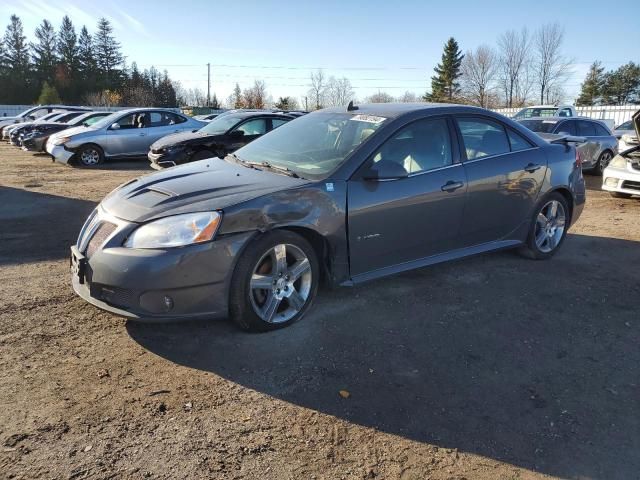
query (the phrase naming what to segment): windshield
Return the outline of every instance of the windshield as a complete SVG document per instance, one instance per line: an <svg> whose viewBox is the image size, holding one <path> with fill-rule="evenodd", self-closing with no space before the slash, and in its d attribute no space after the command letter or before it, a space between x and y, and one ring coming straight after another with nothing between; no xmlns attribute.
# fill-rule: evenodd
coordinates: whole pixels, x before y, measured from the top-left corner
<svg viewBox="0 0 640 480"><path fill-rule="evenodd" d="M225 133L240 121L247 116L230 114L229 115L219 116L214 119L205 126L198 131L214 135L223 134Z"/></svg>
<svg viewBox="0 0 640 480"><path fill-rule="evenodd" d="M520 111L516 114L514 118L518 119L522 118L545 117L555 116L557 112L558 108L536 108L530 107L532 108L525 108Z"/></svg>
<svg viewBox="0 0 640 480"><path fill-rule="evenodd" d="M633 130L634 126L633 128L632 121L630 120L620 125L615 129L617 130Z"/></svg>
<svg viewBox="0 0 640 480"><path fill-rule="evenodd" d="M343 163L347 156L353 151L384 123L385 118L376 116L342 113L316 112L293 120L250 143L236 152L238 157L243 161L259 163L265 162L277 167L287 168L304 178L321 179Z"/></svg>
<svg viewBox="0 0 640 480"><path fill-rule="evenodd" d="M543 133L552 133L558 121L554 120L522 120L517 122L534 132Z"/></svg>

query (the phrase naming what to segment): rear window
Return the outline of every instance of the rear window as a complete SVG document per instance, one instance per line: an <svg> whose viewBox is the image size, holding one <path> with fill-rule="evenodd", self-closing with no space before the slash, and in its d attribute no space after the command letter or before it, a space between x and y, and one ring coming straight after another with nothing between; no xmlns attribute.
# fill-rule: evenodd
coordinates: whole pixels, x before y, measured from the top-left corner
<svg viewBox="0 0 640 480"><path fill-rule="evenodd" d="M518 112L515 116L516 119L530 118L539 117L551 117L556 116L557 112L557 108L525 108Z"/></svg>
<svg viewBox="0 0 640 480"><path fill-rule="evenodd" d="M596 131L596 135L599 136L610 136L611 134L604 126L597 123L594 123L594 126Z"/></svg>
<svg viewBox="0 0 640 480"><path fill-rule="evenodd" d="M558 121L554 120L520 120L519 123L534 132L543 133L552 133L557 125Z"/></svg>
<svg viewBox="0 0 640 480"><path fill-rule="evenodd" d="M591 122L585 121L579 121L578 124L578 135L581 136L596 136L595 124Z"/></svg>

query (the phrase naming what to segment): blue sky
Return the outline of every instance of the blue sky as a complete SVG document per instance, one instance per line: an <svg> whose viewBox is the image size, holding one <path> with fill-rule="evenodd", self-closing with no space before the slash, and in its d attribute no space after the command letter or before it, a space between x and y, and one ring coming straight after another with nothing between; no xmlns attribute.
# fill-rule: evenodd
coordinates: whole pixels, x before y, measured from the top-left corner
<svg viewBox="0 0 640 480"><path fill-rule="evenodd" d="M272 96L292 95L299 99L307 90L309 71L321 67L327 75L344 76L350 79L359 99L380 90L399 96L406 90L423 94L447 38L454 35L463 50L471 49L483 43L494 45L499 34L508 29L519 29L526 25L531 31L545 23L557 21L565 27L564 53L574 60L573 74L566 87L568 100L572 100L590 63L599 58L609 70L629 61L640 62L638 18L640 7L637 0L621 0L608 4L598 1L558 1L464 1L446 2L361 0L281 1L223 1L67 0L1 0L0 17L2 31L12 13L20 15L30 40L37 25L45 17L58 26L63 15L68 13L77 27L85 23L92 32L98 16L104 16L112 22L129 62L136 60L141 67L155 66L165 69L186 88L199 87L206 90L206 63L212 63L212 88L222 100L228 96L236 81L243 87L251 85L254 79L264 79Z"/></svg>

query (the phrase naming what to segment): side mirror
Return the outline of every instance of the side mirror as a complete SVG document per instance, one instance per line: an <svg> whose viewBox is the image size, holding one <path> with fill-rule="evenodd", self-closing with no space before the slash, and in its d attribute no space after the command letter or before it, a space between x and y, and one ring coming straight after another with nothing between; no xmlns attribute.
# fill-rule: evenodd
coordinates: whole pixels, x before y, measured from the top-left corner
<svg viewBox="0 0 640 480"><path fill-rule="evenodd" d="M240 138L244 136L245 134L245 132L241 130L235 130L231 132L230 133L231 138Z"/></svg>
<svg viewBox="0 0 640 480"><path fill-rule="evenodd" d="M111 130L116 130L120 129L120 127L119 123L113 123L110 127Z"/></svg>
<svg viewBox="0 0 640 480"><path fill-rule="evenodd" d="M36 119L37 118L33 115L29 115L27 118L30 120L35 121Z"/></svg>
<svg viewBox="0 0 640 480"><path fill-rule="evenodd" d="M373 181L399 179L408 177L408 173L404 167L394 161L385 160L375 163L368 169L367 169L363 175L363 180Z"/></svg>

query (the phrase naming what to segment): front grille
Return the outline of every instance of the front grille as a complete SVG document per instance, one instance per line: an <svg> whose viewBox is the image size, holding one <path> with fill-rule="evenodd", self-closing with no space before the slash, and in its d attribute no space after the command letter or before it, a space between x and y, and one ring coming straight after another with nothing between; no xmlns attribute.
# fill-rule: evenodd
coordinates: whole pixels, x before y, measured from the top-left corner
<svg viewBox="0 0 640 480"><path fill-rule="evenodd" d="M111 305L127 309L138 304L137 303L138 293L133 290L98 284L90 284L90 295Z"/></svg>
<svg viewBox="0 0 640 480"><path fill-rule="evenodd" d="M98 250L107 239L114 231L116 229L116 225L112 223L104 221L100 223L89 241L86 251L85 255L89 258Z"/></svg>
<svg viewBox="0 0 640 480"><path fill-rule="evenodd" d="M622 186L621 188L625 189L629 189L636 190L640 191L640 182L634 181L623 181Z"/></svg>

